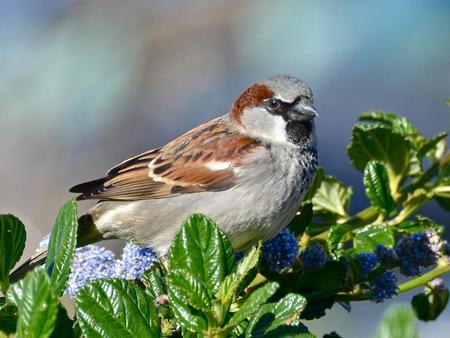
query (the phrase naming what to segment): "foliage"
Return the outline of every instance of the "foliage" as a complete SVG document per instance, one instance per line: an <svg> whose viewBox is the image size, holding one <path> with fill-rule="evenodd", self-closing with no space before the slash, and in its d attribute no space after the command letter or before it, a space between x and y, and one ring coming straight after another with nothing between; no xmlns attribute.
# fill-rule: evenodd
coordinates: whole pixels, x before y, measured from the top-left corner
<svg viewBox="0 0 450 338"><path fill-rule="evenodd" d="M348 151L351 162L360 173L370 206L352 215L350 208L353 189L341 181L319 170L305 200L289 226L270 241L256 245L245 253L235 254L227 237L211 219L202 215L192 215L182 224L173 241L167 259L163 262L157 260L152 250L127 244L120 259L97 245L76 249L77 205L72 199L62 207L57 217L48 247L49 253L45 267L29 272L23 280L9 286L8 275L22 253L25 242L25 227L15 216L0 215L0 285L6 297L0 304L0 336L15 334L22 337L129 337L140 336L163 337L314 337L302 323L302 319L320 318L337 302L350 310L350 302L368 300L379 302L422 286L425 291L412 297L412 308L394 308L388 312L380 325L377 337L417 336L415 325L416 318L426 321L435 320L447 306L449 290L436 278L450 271L450 246L442 237L444 227L417 213L423 205L434 199L447 211L450 204L450 156L446 146L446 132L427 139L405 118L383 112L375 112L362 115L358 124L354 127ZM70 319L58 298L64 291L74 297L76 316ZM404 276L405 282L397 284L399 274ZM340 337L335 331L328 337Z"/></svg>

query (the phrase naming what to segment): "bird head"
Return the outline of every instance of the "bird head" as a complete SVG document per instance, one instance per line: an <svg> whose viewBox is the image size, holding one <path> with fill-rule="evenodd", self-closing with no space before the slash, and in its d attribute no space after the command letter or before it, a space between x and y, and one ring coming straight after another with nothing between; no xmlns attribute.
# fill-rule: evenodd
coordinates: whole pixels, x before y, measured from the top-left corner
<svg viewBox="0 0 450 338"><path fill-rule="evenodd" d="M253 84L243 92L235 102L231 110L230 115L231 120L240 128L251 136L277 142L287 142L296 144L302 141L305 137L308 138L313 134L314 128L313 120L318 114L313 104L312 91L304 82L294 77L282 75L271 76Z"/></svg>

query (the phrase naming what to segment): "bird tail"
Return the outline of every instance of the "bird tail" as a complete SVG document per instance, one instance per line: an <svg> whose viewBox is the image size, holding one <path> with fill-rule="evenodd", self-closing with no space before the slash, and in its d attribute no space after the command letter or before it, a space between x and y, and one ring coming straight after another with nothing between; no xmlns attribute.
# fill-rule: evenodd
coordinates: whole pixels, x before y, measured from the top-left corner
<svg viewBox="0 0 450 338"><path fill-rule="evenodd" d="M102 236L98 231L94 223L91 215L87 214L80 217L78 221L79 222L77 238L77 247L81 247L101 240L104 238ZM9 276L9 280L11 284L16 282L24 277L28 271L32 270L36 267L44 264L48 253L48 249L45 249L32 256L12 272Z"/></svg>
<svg viewBox="0 0 450 338"><path fill-rule="evenodd" d="M33 269L37 266L43 265L44 264L47 257L48 251L46 248L44 251L39 252L32 256L28 259L11 273L9 276L9 280L11 284L16 282L21 279L25 276L27 272Z"/></svg>

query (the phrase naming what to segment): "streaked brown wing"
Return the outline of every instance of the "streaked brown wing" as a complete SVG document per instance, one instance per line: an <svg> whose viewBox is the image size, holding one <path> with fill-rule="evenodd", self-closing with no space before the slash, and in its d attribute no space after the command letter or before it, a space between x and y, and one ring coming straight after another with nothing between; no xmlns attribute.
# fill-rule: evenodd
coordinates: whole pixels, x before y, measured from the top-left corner
<svg viewBox="0 0 450 338"><path fill-rule="evenodd" d="M240 166L250 152L261 146L253 139L227 129L220 118L218 118L200 126L159 149L152 150L127 160L112 168L105 177L100 179L75 186L69 191L80 193L79 200L88 199L111 200L139 200L157 198L163 198L180 194L204 191L214 191L230 189L236 182L235 168Z"/></svg>

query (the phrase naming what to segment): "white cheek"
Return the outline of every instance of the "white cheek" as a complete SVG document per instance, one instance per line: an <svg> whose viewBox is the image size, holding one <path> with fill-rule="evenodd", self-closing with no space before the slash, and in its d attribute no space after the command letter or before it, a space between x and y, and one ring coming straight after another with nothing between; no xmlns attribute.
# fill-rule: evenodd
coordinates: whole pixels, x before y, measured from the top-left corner
<svg viewBox="0 0 450 338"><path fill-rule="evenodd" d="M242 117L242 121L248 134L267 139L272 141L279 142L286 142L288 139L286 132L286 123L281 115L277 115L271 114L264 109L260 108L256 108L252 109L249 109L245 111Z"/></svg>
<svg viewBox="0 0 450 338"><path fill-rule="evenodd" d="M275 141L283 142L287 141L286 127L286 123L283 118L282 116L276 115L272 115L273 122L273 126L272 133L268 136Z"/></svg>

